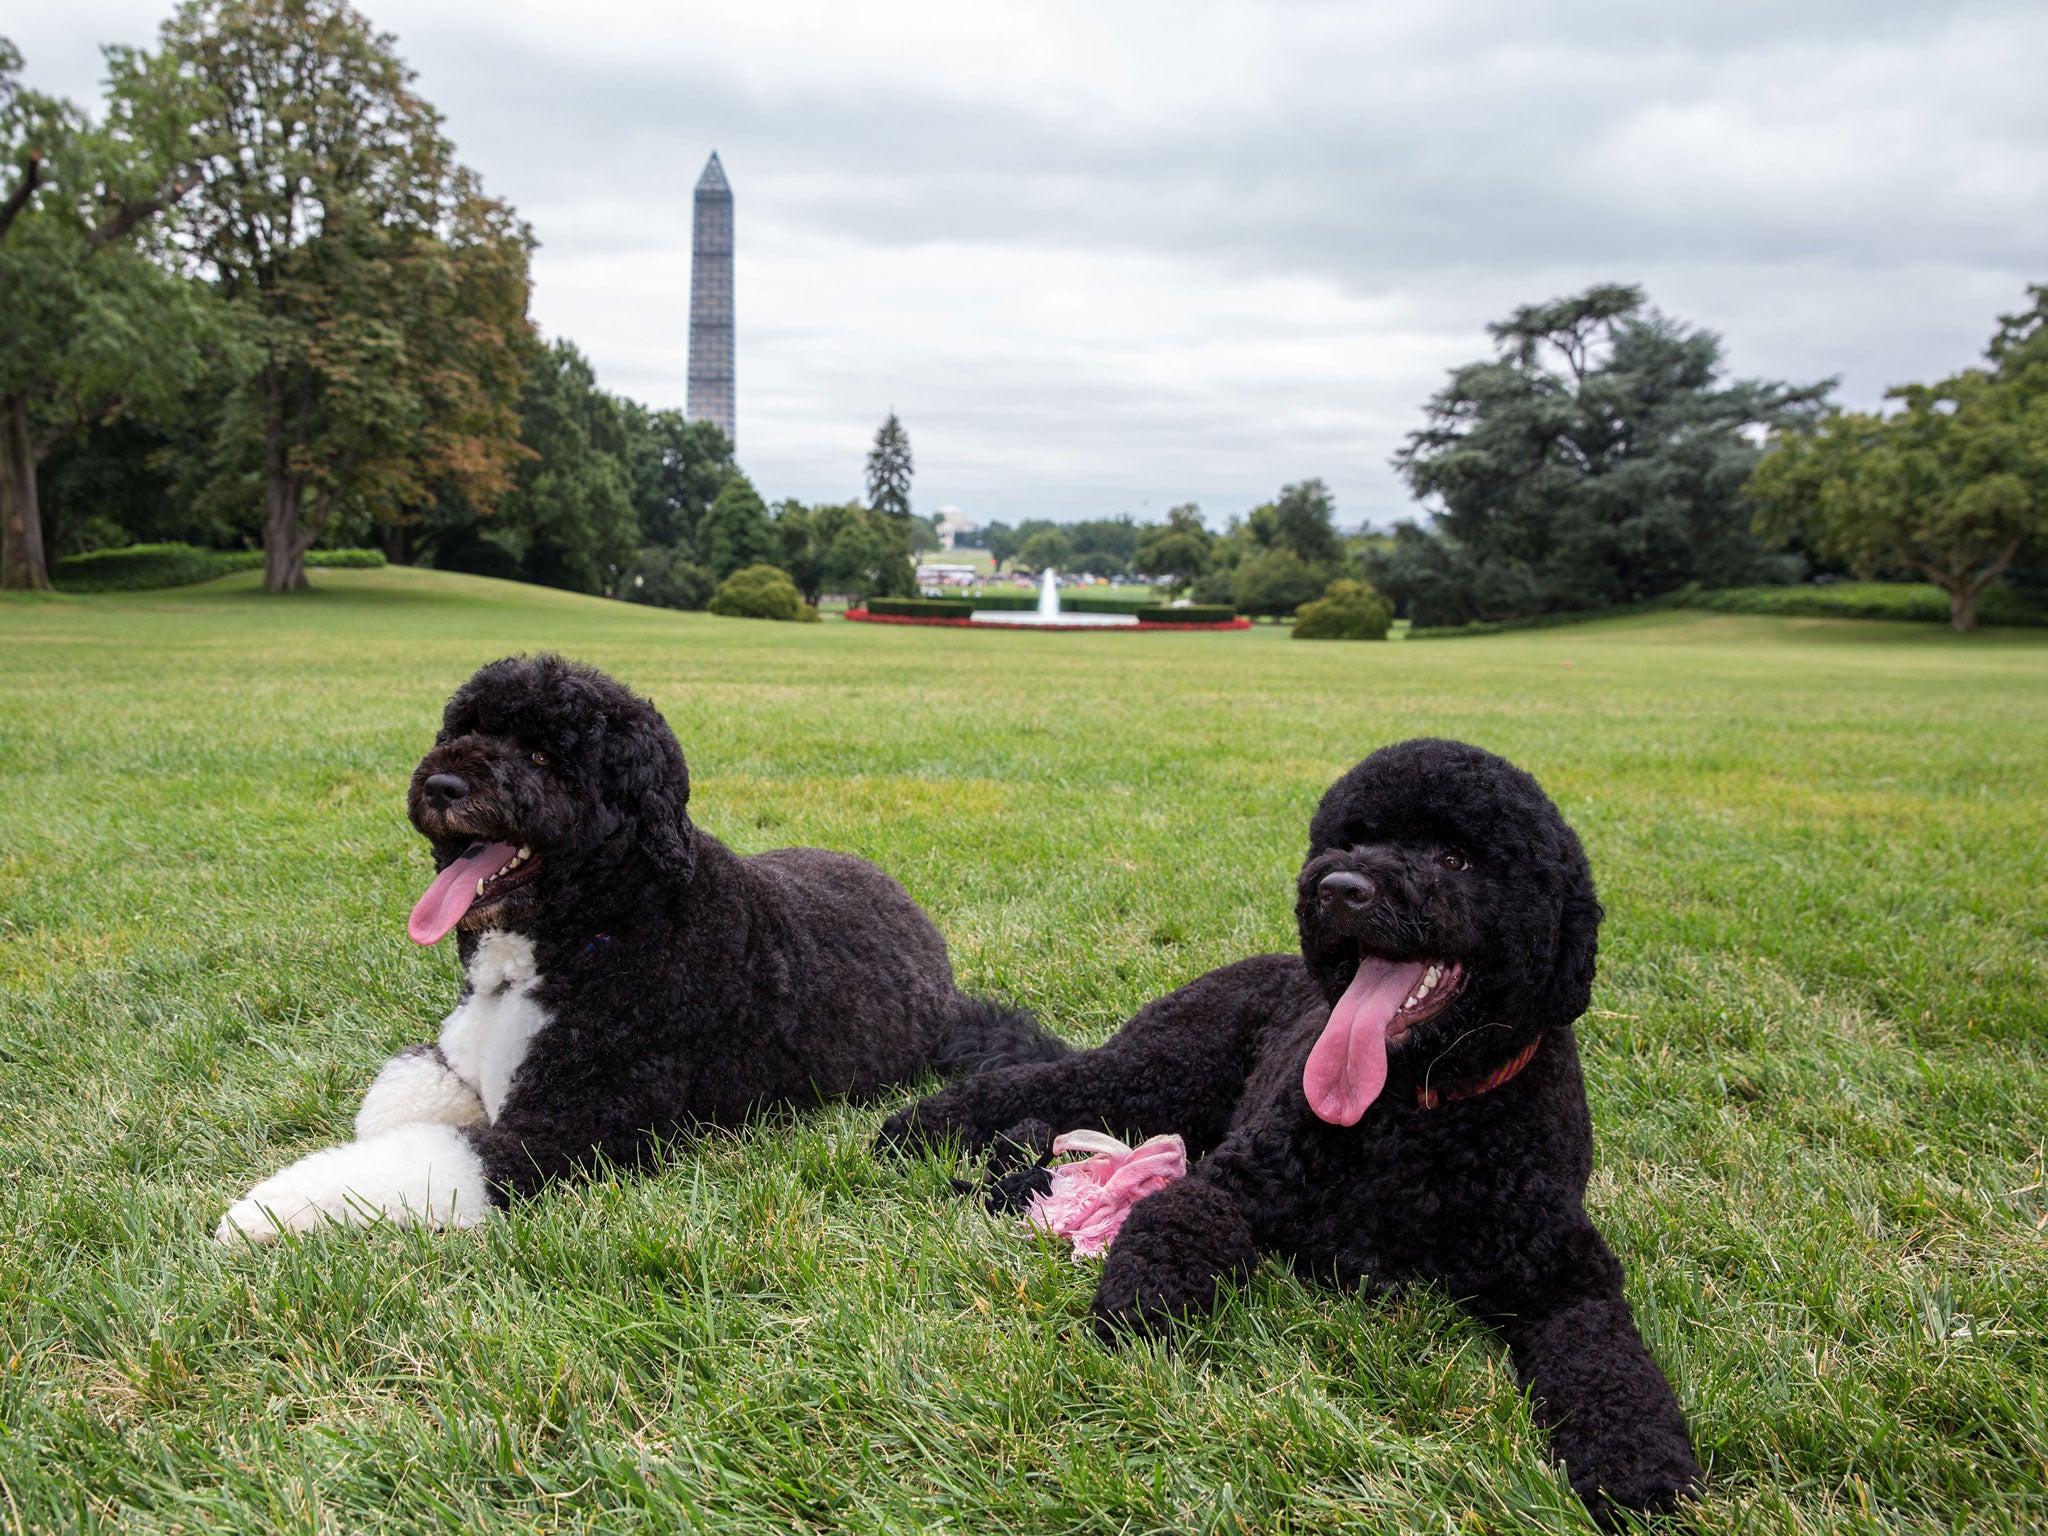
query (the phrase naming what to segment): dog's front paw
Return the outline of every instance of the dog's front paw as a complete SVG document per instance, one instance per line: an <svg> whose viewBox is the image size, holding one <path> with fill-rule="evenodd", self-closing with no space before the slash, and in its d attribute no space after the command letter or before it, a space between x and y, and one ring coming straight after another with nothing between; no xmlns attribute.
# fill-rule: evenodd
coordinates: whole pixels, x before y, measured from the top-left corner
<svg viewBox="0 0 2048 1536"><path fill-rule="evenodd" d="M1597 1524L1606 1531L1622 1528L1624 1512L1642 1518L1675 1515L1684 1503L1701 1497L1703 1474L1683 1440L1671 1445L1642 1445L1627 1464L1612 1466L1593 1476L1577 1468L1567 1468L1576 1489Z"/></svg>
<svg viewBox="0 0 2048 1536"><path fill-rule="evenodd" d="M1127 1335L1167 1336L1178 1321L1213 1310L1219 1279L1248 1276L1257 1262L1257 1250L1245 1219L1225 1193L1192 1177L1170 1185L1136 1203L1113 1241L1091 1309L1098 1336L1110 1344Z"/></svg>
<svg viewBox="0 0 2048 1536"><path fill-rule="evenodd" d="M1184 1261L1161 1263L1152 1255L1139 1256L1121 1247L1121 1236L1118 1245L1112 1247L1090 1308L1097 1336L1106 1344L1117 1344L1131 1337L1170 1338L1178 1324L1214 1309L1217 1273L1199 1256L1188 1256Z"/></svg>
<svg viewBox="0 0 2048 1536"><path fill-rule="evenodd" d="M468 1227L489 1218L491 1201L481 1159L456 1128L444 1125L410 1125L311 1154L261 1183L230 1208L216 1228L215 1239L222 1243L269 1244L288 1231L308 1231L331 1225L363 1226L386 1219L401 1224L419 1222L436 1227Z"/></svg>
<svg viewBox="0 0 2048 1536"><path fill-rule="evenodd" d="M949 1110L942 1093L899 1110L885 1121L877 1134L875 1149L879 1152L914 1157L952 1141L965 1153L978 1153L987 1142L987 1136L977 1131L970 1120Z"/></svg>

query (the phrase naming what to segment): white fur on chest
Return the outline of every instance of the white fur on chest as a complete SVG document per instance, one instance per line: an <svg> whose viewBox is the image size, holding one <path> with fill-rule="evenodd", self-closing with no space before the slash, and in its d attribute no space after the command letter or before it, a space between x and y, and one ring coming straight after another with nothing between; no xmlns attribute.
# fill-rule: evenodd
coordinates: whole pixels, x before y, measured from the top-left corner
<svg viewBox="0 0 2048 1536"><path fill-rule="evenodd" d="M450 1068L477 1091L489 1120L495 1121L515 1075L526 1058L531 1042L550 1020L532 995L540 981L530 940L520 935L494 930L484 934L466 971L471 992L444 1022L438 1042Z"/></svg>

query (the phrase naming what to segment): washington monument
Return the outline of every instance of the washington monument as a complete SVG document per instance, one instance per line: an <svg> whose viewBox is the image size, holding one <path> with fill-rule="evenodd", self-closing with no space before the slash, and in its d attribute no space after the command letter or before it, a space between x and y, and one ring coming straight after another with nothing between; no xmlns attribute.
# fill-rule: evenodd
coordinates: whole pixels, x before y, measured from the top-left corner
<svg viewBox="0 0 2048 1536"><path fill-rule="evenodd" d="M729 440L735 440L734 294L733 283L733 199L716 151L710 157L695 187L687 405L687 417L711 421L722 429Z"/></svg>

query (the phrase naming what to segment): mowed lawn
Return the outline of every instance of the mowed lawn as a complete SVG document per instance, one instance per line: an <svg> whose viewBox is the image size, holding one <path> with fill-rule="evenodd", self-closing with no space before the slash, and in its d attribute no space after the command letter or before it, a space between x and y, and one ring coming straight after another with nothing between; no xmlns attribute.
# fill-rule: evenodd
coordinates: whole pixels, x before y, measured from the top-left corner
<svg viewBox="0 0 2048 1536"><path fill-rule="evenodd" d="M224 1205L285 1161L347 1134L356 1101L385 1053L432 1036L458 985L452 954L409 945L403 917L431 874L401 793L449 690L485 659L548 647L606 666L657 701L685 744L699 823L743 851L807 842L865 854L899 877L945 929L964 983L1027 1003L1076 1041L1097 1041L1145 1000L1229 959L1292 946L1291 879L1319 791L1371 747L1419 732L1467 737L1533 769L1586 839L1608 911L1595 1011L1581 1026L1599 1145L1592 1201L1713 1477L1700 1530L2014 1530L2048 1525L2048 916L2048 634L1680 614L1449 643L1295 644L1282 633L1069 636L768 624L657 612L467 578L393 571L328 574L303 598L264 599L244 576L180 593L0 604L0 1529L1122 1532L1583 1529L1496 1343L1444 1297L1333 1294L1272 1265L1179 1349L1102 1350L1086 1324L1093 1269L950 1195L943 1166L877 1163L868 1146L884 1105L839 1106L695 1144L663 1174L560 1189L473 1233L339 1232L248 1254L209 1241Z"/></svg>

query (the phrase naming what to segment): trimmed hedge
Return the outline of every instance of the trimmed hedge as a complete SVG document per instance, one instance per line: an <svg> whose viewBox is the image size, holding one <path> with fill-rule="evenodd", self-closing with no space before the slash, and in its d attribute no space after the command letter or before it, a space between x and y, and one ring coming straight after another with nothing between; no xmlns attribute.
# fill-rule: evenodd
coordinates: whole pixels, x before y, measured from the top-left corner
<svg viewBox="0 0 2048 1536"><path fill-rule="evenodd" d="M1767 616L1817 617L1949 624L1951 611L1948 596L1928 583L1840 582L1817 586L1800 585L1710 590L1686 589L1635 604L1452 627L1411 629L1407 638L1426 640L1482 636L1522 630L1568 626L1599 619L1681 609ZM1981 595L1977 608L1980 626L2048 627L2048 595L2021 588L1995 586Z"/></svg>
<svg viewBox="0 0 2048 1536"><path fill-rule="evenodd" d="M1192 605L1185 607L1170 607L1159 605L1152 605L1138 612L1139 624L1190 624L1227 623L1237 617L1236 610L1229 605Z"/></svg>
<svg viewBox="0 0 2048 1536"><path fill-rule="evenodd" d="M1158 594L1135 596L1101 596L1061 591L1060 604L1063 611L1090 613L1143 613L1159 606ZM1010 591L985 591L973 598L973 605L984 610L1035 611L1040 600L1036 592Z"/></svg>
<svg viewBox="0 0 2048 1536"><path fill-rule="evenodd" d="M937 618L968 618L980 604L963 600L916 598L878 598L871 598L865 605L866 611L875 616Z"/></svg>
<svg viewBox="0 0 2048 1536"><path fill-rule="evenodd" d="M1949 596L1928 583L1839 582L1822 585L1728 589L1681 594L1677 606L1730 613L1896 620L1947 624L1952 620ZM1979 624L2048 627L2048 595L2008 586L1992 586L1979 597L1977 612Z"/></svg>
<svg viewBox="0 0 2048 1536"><path fill-rule="evenodd" d="M261 568L265 559L261 550L208 550L176 542L130 546L65 557L57 562L51 572L54 587L70 593L93 593L166 589L204 582L235 571ZM364 549L311 550L305 559L309 569L383 568L388 561L381 551Z"/></svg>

